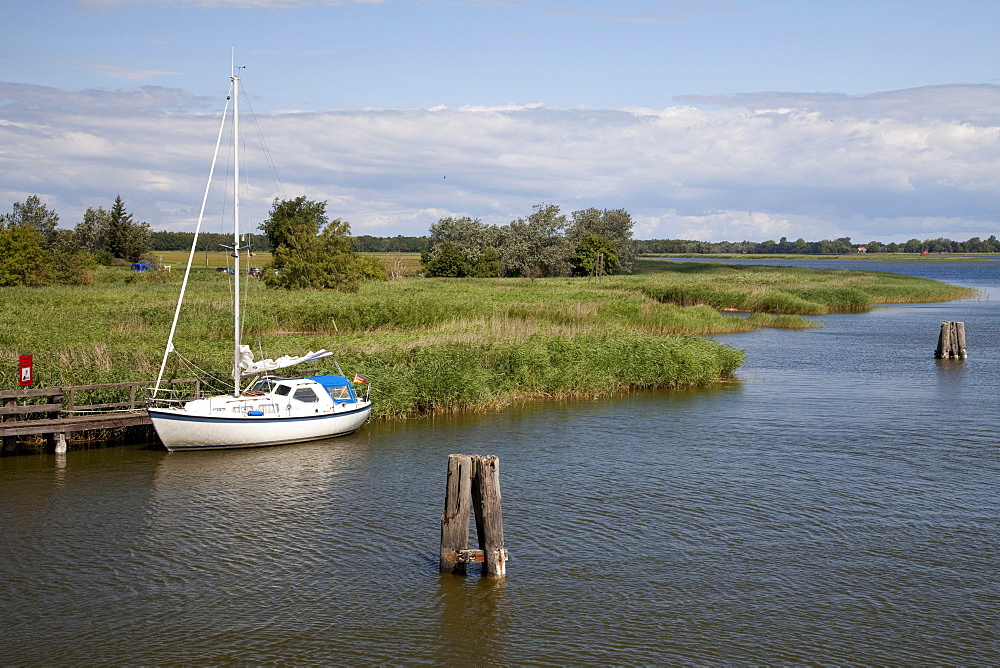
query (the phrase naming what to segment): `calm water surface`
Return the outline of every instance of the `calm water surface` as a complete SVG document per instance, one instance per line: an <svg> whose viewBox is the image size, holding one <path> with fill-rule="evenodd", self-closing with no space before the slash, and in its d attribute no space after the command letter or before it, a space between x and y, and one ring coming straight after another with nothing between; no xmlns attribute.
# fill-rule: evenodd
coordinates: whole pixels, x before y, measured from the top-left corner
<svg viewBox="0 0 1000 668"><path fill-rule="evenodd" d="M1000 367L1000 263L888 263L898 273L935 272L947 281L982 288L981 299L941 304L880 307L868 314L821 317L823 327L807 332L765 331L717 339L748 351L738 384L703 391L641 394L613 401L535 404L490 415L423 419L395 425L369 425L356 435L332 441L247 451L174 454L136 447L0 458L0 664L42 665L239 663L322 664L565 664L736 663L987 664L1000 662L1000 529L997 371ZM512 560L503 581L438 574L436 556L447 454L455 452L500 455L505 532ZM941 320L965 321L971 358L939 362L932 357Z"/></svg>

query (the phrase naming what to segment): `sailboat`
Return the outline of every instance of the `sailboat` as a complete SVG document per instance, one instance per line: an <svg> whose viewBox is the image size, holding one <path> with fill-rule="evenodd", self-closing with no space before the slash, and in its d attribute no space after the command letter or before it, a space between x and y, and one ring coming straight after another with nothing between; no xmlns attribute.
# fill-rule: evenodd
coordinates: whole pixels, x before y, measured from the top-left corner
<svg viewBox="0 0 1000 668"><path fill-rule="evenodd" d="M336 366L340 373L298 377L275 376L272 372L298 364L316 361L333 355L327 350L311 351L303 355L254 361L251 348L241 342L240 254L241 250L239 186L239 99L240 81L235 66L231 78L231 94L227 100L209 178L211 184L228 113L228 99L233 101L232 131L235 168L232 257L234 261L232 392L177 401L160 397L161 385L169 356L175 352L173 342L209 193L207 187L159 374L147 411L158 437L169 451L204 450L268 446L323 439L352 433L367 421L371 413L370 388L367 379L356 375L351 380ZM353 383L365 384L364 396L359 394Z"/></svg>

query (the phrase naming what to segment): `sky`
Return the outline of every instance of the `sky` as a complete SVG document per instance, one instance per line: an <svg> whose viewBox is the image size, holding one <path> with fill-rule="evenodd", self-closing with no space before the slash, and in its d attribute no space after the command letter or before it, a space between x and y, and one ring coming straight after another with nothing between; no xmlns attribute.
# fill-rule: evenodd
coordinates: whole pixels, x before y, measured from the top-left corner
<svg viewBox="0 0 1000 668"><path fill-rule="evenodd" d="M198 218L234 64L239 67L243 121L249 190L242 203L251 230L266 218L275 197L326 201L328 215L349 222L353 234L422 236L440 218L466 216L499 225L530 215L536 205L557 204L565 214L591 207L628 210L638 239L751 240L851 238L855 243L1000 236L1000 2L933 1L561 0L3 0L0 14L0 212L34 194L59 215L61 227L74 228L88 207L109 207L120 194L129 213L155 230L192 231ZM212 195L203 229L225 232L225 202ZM224 150L216 172L229 169Z"/></svg>

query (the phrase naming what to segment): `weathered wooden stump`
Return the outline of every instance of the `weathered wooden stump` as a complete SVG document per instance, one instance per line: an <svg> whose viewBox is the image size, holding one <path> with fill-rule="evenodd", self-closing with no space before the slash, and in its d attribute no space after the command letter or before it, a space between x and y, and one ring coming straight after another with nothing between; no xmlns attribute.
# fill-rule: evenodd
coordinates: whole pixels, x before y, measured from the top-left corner
<svg viewBox="0 0 1000 668"><path fill-rule="evenodd" d="M939 359L967 359L967 352L964 322L943 321L942 323L937 346L935 353L935 357Z"/></svg>
<svg viewBox="0 0 1000 668"><path fill-rule="evenodd" d="M475 512L479 548L483 553L484 562L483 573L489 577L505 577L505 567L507 556L504 546L504 536L502 522L501 499L499 481L499 459L495 456L478 456L476 460L476 473L472 487L473 505Z"/></svg>
<svg viewBox="0 0 1000 668"><path fill-rule="evenodd" d="M499 477L499 459L495 456L463 455L449 455L445 505L441 521L440 572L464 574L468 563L483 563L483 575L490 577L504 577L508 555L504 545ZM470 509L474 510L479 549L468 549L470 522Z"/></svg>
<svg viewBox="0 0 1000 668"><path fill-rule="evenodd" d="M467 550L469 535L469 522L471 506L471 488L474 471L471 457L467 455L450 455L448 459L447 481L445 506L441 521L440 570L444 572L465 573L465 563L461 559L461 552Z"/></svg>

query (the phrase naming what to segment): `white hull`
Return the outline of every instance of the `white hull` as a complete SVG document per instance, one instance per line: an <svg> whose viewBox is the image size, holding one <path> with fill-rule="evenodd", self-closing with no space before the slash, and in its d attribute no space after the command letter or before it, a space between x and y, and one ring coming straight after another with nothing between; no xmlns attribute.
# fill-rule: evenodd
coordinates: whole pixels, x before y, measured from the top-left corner
<svg viewBox="0 0 1000 668"><path fill-rule="evenodd" d="M370 402L357 402L359 407L334 413L301 417L208 416L192 414L181 408L151 408L147 410L157 434L167 449L171 451L221 449L269 446L314 440L344 435L354 432L368 420L371 408Z"/></svg>

